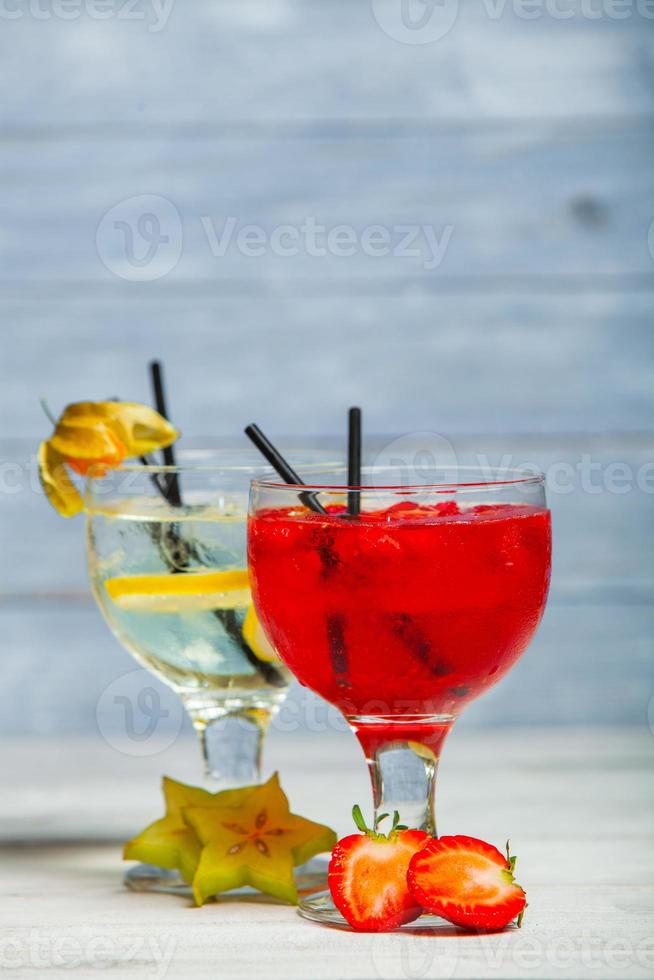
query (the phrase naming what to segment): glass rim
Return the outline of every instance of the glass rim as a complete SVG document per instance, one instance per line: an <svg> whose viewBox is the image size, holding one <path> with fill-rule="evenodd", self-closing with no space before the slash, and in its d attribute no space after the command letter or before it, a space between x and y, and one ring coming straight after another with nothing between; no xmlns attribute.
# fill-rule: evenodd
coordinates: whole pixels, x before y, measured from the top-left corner
<svg viewBox="0 0 654 980"><path fill-rule="evenodd" d="M212 449L185 449L175 451L179 461L174 464L144 463L131 461L107 468L99 464L97 473L91 465L87 474L87 481L103 479L114 473L130 473L139 472L146 474L197 472L216 473L221 472L248 473L253 471L275 473L274 468L253 448L228 447ZM297 448L291 451L301 459L294 466L295 470L317 472L327 471L333 472L341 468L341 462L333 457L329 450ZM313 454L326 457L323 459L303 460L303 454ZM230 457L237 459L241 457L251 462L231 462ZM217 460L214 462L194 462L195 458L201 460L204 456L206 460ZM227 462L218 462L221 457L227 457Z"/></svg>
<svg viewBox="0 0 654 980"><path fill-rule="evenodd" d="M441 492L465 493L481 492L499 488L532 485L544 485L545 479L544 473L532 470L526 474L523 470L497 467L502 477L487 477L476 480L467 480L445 481L435 483L350 485L344 484L305 483L301 485L282 482L281 479L253 478L252 488L278 491L315 492L341 494L350 492L363 494L379 492L396 493ZM470 465L456 466L437 465L429 469L449 471L453 469L462 474L481 474L485 471L480 467ZM371 465L362 467L361 474L372 473L397 472L400 467ZM329 472L348 471L345 466L332 468Z"/></svg>

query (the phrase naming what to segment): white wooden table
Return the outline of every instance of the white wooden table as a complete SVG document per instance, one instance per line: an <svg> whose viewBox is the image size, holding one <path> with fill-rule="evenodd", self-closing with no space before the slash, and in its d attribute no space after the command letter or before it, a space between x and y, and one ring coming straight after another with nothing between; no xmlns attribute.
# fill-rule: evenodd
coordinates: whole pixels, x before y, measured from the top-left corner
<svg viewBox="0 0 654 980"><path fill-rule="evenodd" d="M445 751L439 784L441 833L470 833L500 844L510 835L530 904L523 929L489 936L466 935L446 925L434 935L355 935L303 921L292 908L268 903L222 902L195 909L177 897L131 893L123 889L119 843L159 813L158 776L163 772L194 782L199 778L194 745L185 738L149 758L138 758L100 741L49 740L5 742L3 749L3 791L0 812L0 972L9 977L46 976L188 978L359 978L363 978L595 977L651 977L654 973L654 852L652 839L652 735L645 726L639 730L569 730L454 733ZM350 804L369 800L365 769L353 739L334 733L293 738L272 733L266 768L279 767L294 810L332 823L339 833L348 831Z"/></svg>

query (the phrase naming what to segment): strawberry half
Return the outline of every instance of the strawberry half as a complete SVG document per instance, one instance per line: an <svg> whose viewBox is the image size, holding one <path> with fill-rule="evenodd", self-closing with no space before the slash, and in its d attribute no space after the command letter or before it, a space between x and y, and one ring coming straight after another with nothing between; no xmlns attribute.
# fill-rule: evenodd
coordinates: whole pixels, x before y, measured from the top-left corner
<svg viewBox="0 0 654 980"><path fill-rule="evenodd" d="M407 879L413 897L425 910L466 928L486 930L500 930L517 917L520 926L526 904L526 894L513 878L516 857L509 857L508 848L506 858L496 847L475 838L464 836L448 836L437 839L433 839L411 859Z"/></svg>
<svg viewBox="0 0 654 980"><path fill-rule="evenodd" d="M430 839L428 834L419 830L410 830L399 824L399 814L395 811L393 824L388 836L377 832L378 825L388 814L383 815L376 820L373 829L367 828L359 807L353 807L353 818L361 833L348 836L340 840L333 849L328 871L328 881L332 897L337 907L349 924L356 930L380 932L392 930L417 918L423 910L412 896L407 885L407 871L411 858Z"/></svg>

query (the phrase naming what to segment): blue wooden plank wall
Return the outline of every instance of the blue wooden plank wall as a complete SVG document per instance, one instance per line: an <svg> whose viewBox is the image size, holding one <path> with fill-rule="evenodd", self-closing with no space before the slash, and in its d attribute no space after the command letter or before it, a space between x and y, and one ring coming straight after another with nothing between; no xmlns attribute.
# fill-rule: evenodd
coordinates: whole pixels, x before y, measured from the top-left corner
<svg viewBox="0 0 654 980"><path fill-rule="evenodd" d="M466 724L647 723L653 689L653 560L654 20L646 4L558 4L461 0L432 6L400 0L140 0L134 5L21 1L3 5L0 20L0 276L0 505L1 733L93 731L100 694L132 662L108 633L86 590L81 524L59 521L34 488L34 447L48 428L37 401L44 394L56 412L69 400L88 397L148 398L145 364L154 354L166 360L178 425L196 443L234 437L252 417L299 445L310 434L327 441L342 429L347 404L364 404L372 455L394 435L430 430L449 438L462 461L479 455L538 463L549 472L556 552L552 599L539 637L511 677L469 712Z"/></svg>

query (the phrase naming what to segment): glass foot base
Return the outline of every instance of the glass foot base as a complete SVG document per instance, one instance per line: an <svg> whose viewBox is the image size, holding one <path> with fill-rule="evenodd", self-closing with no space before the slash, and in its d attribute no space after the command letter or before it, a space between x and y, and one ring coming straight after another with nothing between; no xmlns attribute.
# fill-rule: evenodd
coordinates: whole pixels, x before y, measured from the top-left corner
<svg viewBox="0 0 654 980"><path fill-rule="evenodd" d="M130 868L124 875L124 885L133 891L179 895L186 898L192 898L192 890L177 871L144 864L139 864ZM316 857L294 869L294 875L298 893L302 898L327 887L327 878L328 858ZM247 886L217 896L217 901L246 898L259 901L277 901Z"/></svg>
<svg viewBox="0 0 654 980"><path fill-rule="evenodd" d="M144 864L138 864L128 869L123 878L124 885L131 890L138 892L150 892L191 896L192 892L190 888L182 878L178 871L166 869L152 865Z"/></svg>
<svg viewBox="0 0 654 980"><path fill-rule="evenodd" d="M350 931L354 931L335 906L328 890L309 895L300 902L299 911L304 918L327 925ZM418 919L403 925L397 931L419 933L429 932L433 933L438 932L449 935L461 932L448 921L428 913L424 913Z"/></svg>

